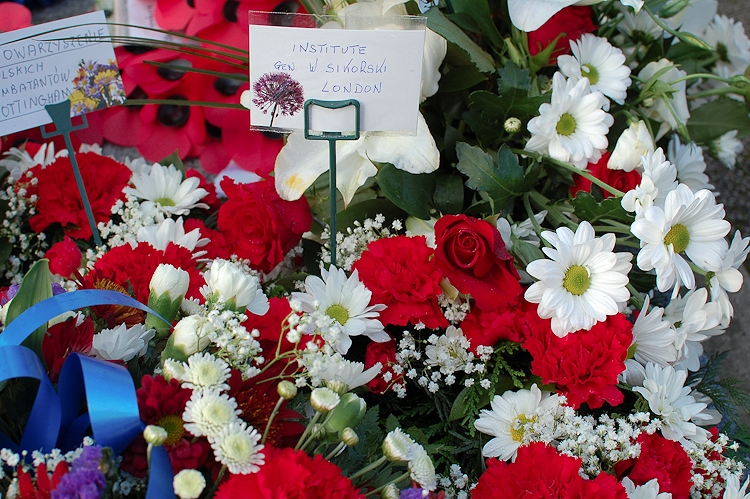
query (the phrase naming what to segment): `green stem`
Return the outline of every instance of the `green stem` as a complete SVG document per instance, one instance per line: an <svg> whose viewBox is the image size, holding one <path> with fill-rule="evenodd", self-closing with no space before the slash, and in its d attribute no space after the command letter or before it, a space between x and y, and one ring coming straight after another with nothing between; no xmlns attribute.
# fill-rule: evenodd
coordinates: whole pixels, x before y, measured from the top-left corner
<svg viewBox="0 0 750 499"><path fill-rule="evenodd" d="M349 479L352 481L357 478L377 468L387 461L387 456L383 456L359 471L350 476Z"/></svg>
<svg viewBox="0 0 750 499"><path fill-rule="evenodd" d="M261 442L263 445L266 441L266 439L273 421L285 399L280 396L269 418L262 437Z"/></svg>
<svg viewBox="0 0 750 499"><path fill-rule="evenodd" d="M296 451L300 449L305 441L308 435L310 434L313 427L316 424L322 413L317 411L316 412L313 418L309 423L298 441L294 449Z"/></svg>
<svg viewBox="0 0 750 499"><path fill-rule="evenodd" d="M688 74L682 77L676 79L667 83L670 85L673 85L682 81L686 81L692 79L696 79L700 78L717 80L725 83L730 84L732 80L725 78L709 73L695 73L691 74Z"/></svg>
<svg viewBox="0 0 750 499"><path fill-rule="evenodd" d="M640 244L635 242L628 239L621 238L617 238L616 243L616 245L630 247L638 249L640 248Z"/></svg>
<svg viewBox="0 0 750 499"><path fill-rule="evenodd" d="M627 288L630 292L631 296L630 300L636 308L638 310L642 310L645 301L641 293L636 290L634 286L630 283L628 283Z"/></svg>
<svg viewBox="0 0 750 499"><path fill-rule="evenodd" d="M376 489L372 490L365 494L365 497L370 497L383 491L387 487L392 484L394 485L399 482L405 479L410 477L410 472L406 472L395 479L381 486Z"/></svg>
<svg viewBox="0 0 750 499"><path fill-rule="evenodd" d="M346 444L342 441L327 455L325 459L329 461L339 453L342 449L346 447Z"/></svg>
<svg viewBox="0 0 750 499"><path fill-rule="evenodd" d="M207 493L206 498L212 498L217 489L221 482L226 471L227 467L226 465L222 465L222 466L212 487L208 494Z"/></svg>
<svg viewBox="0 0 750 499"><path fill-rule="evenodd" d="M523 194L523 202L527 215L533 226L536 234L541 238L541 234L543 230L541 226L537 221L534 215L530 202L530 193L528 192ZM542 239L545 245L548 245L548 243Z"/></svg>

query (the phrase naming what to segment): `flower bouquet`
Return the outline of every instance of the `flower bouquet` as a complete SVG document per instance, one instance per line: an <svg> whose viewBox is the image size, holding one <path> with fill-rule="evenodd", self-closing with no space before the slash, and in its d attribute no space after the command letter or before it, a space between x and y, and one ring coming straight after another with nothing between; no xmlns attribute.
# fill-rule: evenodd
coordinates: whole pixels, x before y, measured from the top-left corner
<svg viewBox="0 0 750 499"><path fill-rule="evenodd" d="M354 6L343 2L157 2L156 22L191 39L191 44L127 39L118 59L130 105L92 113L85 136L136 146L145 157L120 161L104 155L98 145L81 145L76 155L97 227L91 228L69 172L71 159L53 143L21 141L2 158L4 219L0 232L4 282L0 355L0 495L11 498L117 497L244 498L453 498L528 497L661 499L750 497L743 476L749 438L738 414L750 405L737 380L718 378L721 357L703 355L703 341L724 333L734 314L730 295L739 291L750 238L733 233L705 172L707 155L733 167L750 127L748 115L750 43L740 23L716 14L713 0L566 0L452 0L438 5L380 0L355 4L372 15L420 14L427 17L419 123L415 136L364 135L337 146L339 177L330 185L325 145L293 133L283 138L244 128L250 85L247 75L247 10L303 11L345 18ZM184 167L185 157L200 157L202 169Z"/></svg>

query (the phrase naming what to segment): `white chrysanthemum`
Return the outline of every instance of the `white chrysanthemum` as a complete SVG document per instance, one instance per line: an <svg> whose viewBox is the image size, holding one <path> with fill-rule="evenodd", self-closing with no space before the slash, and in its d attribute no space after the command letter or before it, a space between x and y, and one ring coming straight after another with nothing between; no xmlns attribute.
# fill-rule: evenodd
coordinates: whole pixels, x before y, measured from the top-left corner
<svg viewBox="0 0 750 499"><path fill-rule="evenodd" d="M372 294L359 279L356 269L348 279L344 270L331 266L328 271L324 269L320 270L322 278L310 275L305 279L305 293L296 292L291 294L293 299L299 300L303 312L311 313L317 311L322 311L329 317L337 322L341 329L338 342L332 347L341 354L346 354L352 343L351 336L364 335L377 342L385 342L390 340L390 336L384 330L382 323L377 319L380 311L385 309L384 305L378 304L370 306L369 304Z"/></svg>
<svg viewBox="0 0 750 499"><path fill-rule="evenodd" d="M656 306L649 311L650 300L647 295L643 307L635 322L632 331L635 348L634 359L644 366L649 362L662 366L669 365L677 360L677 350L675 346L676 332L671 326L671 322L663 319L664 309Z"/></svg>
<svg viewBox="0 0 750 499"><path fill-rule="evenodd" d="M713 268L708 266L709 273L706 277L710 288L711 296L712 301L719 305L722 315L722 323L728 324L733 315L733 306L728 296L727 292L734 293L739 291L743 283L744 279L742 273L738 270L745 261L750 250L750 237L742 238L740 231L736 231L729 248L723 259L720 267Z"/></svg>
<svg viewBox="0 0 750 499"><path fill-rule="evenodd" d="M144 356L148 348L148 343L154 336L156 332L152 329L148 329L142 324L138 324L128 329L125 324L121 324L113 329L105 329L94 335L90 352L90 356L110 361L129 361L138 356Z"/></svg>
<svg viewBox="0 0 750 499"><path fill-rule="evenodd" d="M656 79L662 83L671 87L670 93L653 97L653 102L648 101L640 108L643 114L662 123L655 137L657 141L670 130L677 129L680 124L686 124L690 114L687 103L686 92L686 82L683 80L670 85L670 83L684 77L687 73L679 69L670 61L665 58L658 61L652 61L643 68L638 75L638 81L647 82L653 77L660 73Z"/></svg>
<svg viewBox="0 0 750 499"><path fill-rule="evenodd" d="M239 264L227 260L217 259L212 262L210 269L203 274L206 284L201 289L201 293L207 300L213 296L218 296L226 302L233 301L236 308L240 310L244 309L256 315L263 315L269 310L270 305L261 287L259 277L243 270Z"/></svg>
<svg viewBox="0 0 750 499"><path fill-rule="evenodd" d="M125 187L122 191L145 201L140 202L144 211L148 212L155 209L157 213L168 217L174 215L187 215L194 208L202 208L207 209L208 205L198 202L209 193L205 189L198 187L201 181L196 177L183 179L183 174L172 165L166 166L154 163L149 173L134 173L131 179L133 187Z"/></svg>
<svg viewBox="0 0 750 499"><path fill-rule="evenodd" d="M182 216L176 220L168 218L154 225L139 227L137 234L137 242L146 242L155 248L164 251L169 243L172 243L185 248L192 252L197 248L207 245L210 241L208 238L202 238L198 227L189 232L185 232ZM205 251L194 252L194 258L199 257L206 253ZM132 246L136 246L135 242Z"/></svg>
<svg viewBox="0 0 750 499"><path fill-rule="evenodd" d="M238 415L241 411L237 407L236 400L214 388L205 390L193 391L191 398L187 403L183 414L184 428L195 436L205 436L210 437L219 433L224 427L238 420Z"/></svg>
<svg viewBox="0 0 750 499"><path fill-rule="evenodd" d="M183 386L194 390L214 388L222 391L230 389L226 382L230 376L230 369L228 364L223 360L216 357L208 353L200 352L192 355L188 358L187 365L182 376Z"/></svg>
<svg viewBox="0 0 750 499"><path fill-rule="evenodd" d="M331 411L336 408L341 401L339 394L326 387L319 387L312 390L310 397L310 402L312 406L316 411L326 413Z"/></svg>
<svg viewBox="0 0 750 499"><path fill-rule="evenodd" d="M715 187L709 183L709 178L705 173L706 165L703 154L702 148L693 143L683 145L680 141L679 136L675 134L670 140L668 147L668 158L671 163L675 165L677 172L677 180L681 183L686 184L694 192L704 189L712 190Z"/></svg>
<svg viewBox="0 0 750 499"><path fill-rule="evenodd" d="M684 296L673 298L665 309L664 318L672 324L676 332L675 347L678 352L677 364L693 372L700 368L700 356L704 350L701 343L710 337L719 335L724 332L725 327L720 324L722 316L721 309L717 303L713 302L707 303L708 293L705 287L688 291Z"/></svg>
<svg viewBox="0 0 750 499"><path fill-rule="evenodd" d="M613 46L605 39L589 33L585 33L577 40L570 40L572 55L562 55L558 57L558 65L562 73L574 82L584 78L589 79L591 91L598 91L605 95L618 104L623 104L626 96L627 90L631 83L630 74L630 68L624 64L626 58L620 49ZM603 110L609 110L609 102L607 100Z"/></svg>
<svg viewBox="0 0 750 499"><path fill-rule="evenodd" d="M667 194L676 188L678 184L676 180L677 171L675 166L667 160L662 149L660 148L647 154L640 159L643 170L640 184L634 189L626 193L621 202L623 208L627 211L636 213L637 218L641 216L644 210L653 206L663 207Z"/></svg>
<svg viewBox="0 0 750 499"><path fill-rule="evenodd" d="M406 462L409 457L409 453L411 446L415 443L413 439L399 428L396 428L388 433L385 438L382 445L383 454L390 460L396 462Z"/></svg>
<svg viewBox="0 0 750 499"><path fill-rule="evenodd" d="M183 469L174 476L173 485L174 493L181 499L197 499L206 487L206 480L202 473L194 469Z"/></svg>
<svg viewBox="0 0 750 499"><path fill-rule="evenodd" d="M326 357L326 362L324 368L316 372L316 377L325 382L343 383L346 387L345 391L349 391L366 384L376 377L380 372L382 368L382 364L378 362L366 371L362 362L355 362L345 359L338 353L334 353L334 355Z"/></svg>
<svg viewBox="0 0 750 499"><path fill-rule="evenodd" d="M561 227L555 232L546 231L541 235L555 248L542 248L550 260L541 259L531 262L526 269L527 273L539 280L528 288L525 294L526 300L538 304L539 317L552 319L552 331L561 337L581 329L589 330L594 324L618 313L631 296L627 288L631 254L627 253L614 254L615 237L611 232L597 239L593 227L586 221L582 221L575 233L566 227Z"/></svg>
<svg viewBox="0 0 750 499"><path fill-rule="evenodd" d="M175 326L171 338L174 346L182 348L187 357L206 348L210 343L210 336L215 330L214 326L207 317L200 315L191 315L181 319Z"/></svg>
<svg viewBox="0 0 750 499"><path fill-rule="evenodd" d="M671 27L680 31L699 35L704 32L708 24L716 15L718 4L718 0L689 0L679 12L666 20ZM679 5L682 0L673 0L669 3Z"/></svg>
<svg viewBox="0 0 750 499"><path fill-rule="evenodd" d="M750 482L750 478L749 477L741 487L740 484L740 479L736 474L732 474L725 478L725 490L722 499L750 499L750 493L747 493L747 489Z"/></svg>
<svg viewBox="0 0 750 499"><path fill-rule="evenodd" d="M495 457L505 461L510 459L515 461L518 448L522 445L526 424L535 421L536 412L539 407L550 408L561 405L558 396L540 390L534 383L529 390L522 389L515 392L507 391L501 396L496 394L491 403L491 410L483 409L474 424L476 429L494 437L485 444L481 452L484 457Z"/></svg>
<svg viewBox="0 0 750 499"><path fill-rule="evenodd" d="M645 123L641 120L630 124L629 128L624 131L618 139L614 149L607 164L607 168L615 170L622 170L629 172L642 165L642 157L654 151L655 146L649 130Z"/></svg>
<svg viewBox="0 0 750 499"><path fill-rule="evenodd" d="M415 482L423 489L430 491L434 491L437 487L437 480L433 463L423 446L417 443L413 443L410 448L408 456L408 461L407 466L411 479Z"/></svg>
<svg viewBox="0 0 750 499"><path fill-rule="evenodd" d="M628 499L672 499L672 494L668 492L659 492L660 487L657 479L653 479L642 485L636 486L630 478L626 477L621 482L626 491Z"/></svg>
<svg viewBox="0 0 750 499"><path fill-rule="evenodd" d="M729 232L730 224L724 218L723 204L716 204L713 194L707 190L701 190L694 194L687 185L680 185L667 195L664 210L656 205L645 210L642 217L635 220L631 227L631 231L640 241L641 249L637 257L637 264L643 271L656 270L658 289L663 292L672 289L675 297L682 283L690 290L695 286L695 278L692 270L681 253L685 253L694 263L703 268L720 266L728 245L723 237Z"/></svg>
<svg viewBox="0 0 750 499"><path fill-rule="evenodd" d="M571 163L580 168L584 168L589 162L601 159L601 153L608 145L607 134L613 122L613 117L601 109L606 98L599 92L591 92L588 79L584 78L576 82L567 79L558 71L553 77L551 102L542 104L539 109L540 115L531 119L527 126L532 135L526 145L527 150L548 155L557 160Z"/></svg>
<svg viewBox="0 0 750 499"><path fill-rule="evenodd" d="M264 463L264 454L260 452L265 446L260 443L261 437L257 430L243 421L238 421L225 426L220 432L209 438L217 462L227 467L231 474L247 474L257 472Z"/></svg>
<svg viewBox="0 0 750 499"><path fill-rule="evenodd" d="M707 44L715 49L719 57L717 64L717 69L724 68L726 74L733 75L743 74L750 63L750 40L745 33L742 23L723 15L716 15L711 23L707 26L702 38Z"/></svg>
<svg viewBox="0 0 750 499"><path fill-rule="evenodd" d="M744 147L741 141L737 140L737 130L732 130L722 135L711 144L711 151L714 156L730 169L734 167L736 163L737 155L741 153Z"/></svg>
<svg viewBox="0 0 750 499"><path fill-rule="evenodd" d="M695 424L694 420L702 421L706 418L701 413L706 407L706 403L697 403L692 395L690 386L684 386L688 374L687 370L675 370L672 366L663 367L648 363L646 367L646 377L642 387L634 387L633 391L639 393L647 400L651 412L659 416L662 421L662 426L661 430L664 437L670 440L680 441L686 438L694 441L701 442L706 440L708 432Z"/></svg>

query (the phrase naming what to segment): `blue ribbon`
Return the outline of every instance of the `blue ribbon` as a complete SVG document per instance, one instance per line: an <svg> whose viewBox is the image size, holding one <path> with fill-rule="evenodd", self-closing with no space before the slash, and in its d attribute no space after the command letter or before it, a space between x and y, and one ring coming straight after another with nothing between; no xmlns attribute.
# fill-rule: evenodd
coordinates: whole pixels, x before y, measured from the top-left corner
<svg viewBox="0 0 750 499"><path fill-rule="evenodd" d="M21 377L37 379L40 383L36 398L20 444L16 445L7 436L0 433L0 445L15 450L40 450L48 452L57 447L63 450L73 449L79 446L85 433L90 425L97 445L111 447L118 456L143 429L139 414L134 384L127 370L121 366L75 353L69 355L62 368L56 393L41 361L33 351L20 345L28 336L51 319L69 311L85 307L103 305L122 305L138 309L162 318L147 306L122 293L104 290L80 290L54 296L32 306L13 320L0 335L0 382ZM147 499L174 498L172 483L173 474L167 451L161 447L153 448ZM85 402L88 413L78 415Z"/></svg>

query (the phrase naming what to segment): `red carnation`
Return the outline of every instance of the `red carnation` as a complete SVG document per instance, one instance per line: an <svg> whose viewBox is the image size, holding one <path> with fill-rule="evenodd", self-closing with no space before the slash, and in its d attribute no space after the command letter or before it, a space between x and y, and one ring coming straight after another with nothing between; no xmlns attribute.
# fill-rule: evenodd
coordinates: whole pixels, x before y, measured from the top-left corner
<svg viewBox="0 0 750 499"><path fill-rule="evenodd" d="M607 167L611 154L608 150L597 163L589 163L587 169L591 175L609 185L623 192L630 191L640 184L641 178L641 174L635 170L628 172L621 170L614 170ZM575 196L578 191L591 192L592 182L580 175L574 175L574 185L570 187L570 192L571 196ZM602 188L601 193L605 199L614 196Z"/></svg>
<svg viewBox="0 0 750 499"><path fill-rule="evenodd" d="M464 215L446 215L439 219L435 225L436 245L434 261L443 275L462 293L471 295L475 299L477 307L488 310L505 309L509 303L516 303L522 293L518 273L513 264L513 258L508 252L498 230L488 222Z"/></svg>
<svg viewBox="0 0 750 499"><path fill-rule="evenodd" d="M44 360L48 370L50 380L55 384L58 380L62 367L69 354L76 352L86 355L90 352L95 331L93 320L86 315L79 325L77 315L48 328L42 343L42 349Z"/></svg>
<svg viewBox="0 0 750 499"><path fill-rule="evenodd" d="M284 324L287 318L292 312L287 298L283 297L273 297L269 299L269 310L262 316L256 315L250 312L246 312L248 319L243 325L250 331L254 329L258 331L261 335L257 338L260 343L264 352L275 352L280 340L281 342L279 353L289 352L294 349L294 345L287 340L285 335ZM294 360L290 357L289 361Z"/></svg>
<svg viewBox="0 0 750 499"><path fill-rule="evenodd" d="M52 273L60 276L66 278L70 277L73 273L77 271L81 265L82 253L74 241L69 236L64 236L63 240L56 243L45 253L44 257L49 259L49 268Z"/></svg>
<svg viewBox="0 0 750 499"><path fill-rule="evenodd" d="M671 493L674 499L689 499L692 482L692 462L679 442L668 440L656 433L651 435L642 432L637 441L642 448L638 458L617 463L615 469L618 476L622 477L626 476L632 480L635 485L642 485L653 479L658 479L660 492Z"/></svg>
<svg viewBox="0 0 750 499"><path fill-rule="evenodd" d="M434 262L432 249L428 247L424 236L411 237L398 236L373 241L354 264L351 271L358 271L360 280L372 293L371 304L384 304L387 308L380 312L379 318L384 325L402 325L423 323L429 329L448 327L448 323L438 305L437 299L442 293L440 286L441 274Z"/></svg>
<svg viewBox="0 0 750 499"><path fill-rule="evenodd" d="M396 343L394 339L382 343L372 342L368 343L365 354L365 370L370 368L379 362L382 366L381 372L366 385L371 392L378 394L383 394L391 388L395 384L403 382L403 374L398 374L393 371L393 366L397 364L396 355ZM386 372L390 373L390 382L383 379Z"/></svg>
<svg viewBox="0 0 750 499"><path fill-rule="evenodd" d="M544 383L555 383L558 391L566 396L568 405L577 408L585 402L592 409L601 407L605 401L614 407L623 402L624 397L617 387L617 377L624 369L628 349L632 343L632 324L621 314L608 317L605 322L599 322L588 331L582 330L560 338L553 333L547 319L545 328L537 328L523 346L532 356L532 373L541 377Z"/></svg>
<svg viewBox="0 0 750 499"><path fill-rule="evenodd" d="M45 167L38 165L29 170L38 181L36 185L27 185L27 196L37 195L36 214L28 220L34 232L42 232L54 223L60 223L67 235L79 239L90 239L92 233L74 177L69 157L61 157ZM96 222L107 222L110 218L111 208L117 200L124 199L123 189L129 181L132 172L127 166L110 158L93 153L81 153L76 156L79 167Z"/></svg>
<svg viewBox="0 0 750 499"><path fill-rule="evenodd" d="M215 499L358 499L364 499L364 495L355 488L347 477L343 476L340 468L317 453L313 459L303 451L295 451L291 448L277 449L267 445L262 451L265 456L265 463L257 473L233 475L218 489Z"/></svg>
<svg viewBox="0 0 750 499"><path fill-rule="evenodd" d="M232 245L232 249L240 258L249 260L252 267L263 272L270 272L301 239L302 234L310 229L312 218L307 200L303 197L295 201L283 201L276 192L273 182L263 181L247 184L235 184L231 178L225 178L221 183L221 187L229 199L220 207L218 218L218 227Z"/></svg>
<svg viewBox="0 0 750 499"><path fill-rule="evenodd" d="M588 6L569 6L559 11L537 30L528 33L528 40L529 52L533 56L544 50L560 36L556 43L556 47L550 56L548 64L553 65L557 64L557 56L571 54L570 41L578 40L583 33L593 33L597 28L592 19L593 10Z"/></svg>
<svg viewBox="0 0 750 499"><path fill-rule="evenodd" d="M579 474L581 459L560 454L552 447L540 442L536 442L519 448L516 460L510 464L493 458L488 460L487 469L480 478L471 495L473 499L525 499L529 498L540 499L627 499L626 491L615 478L605 473L601 473L594 479L589 480L582 478Z"/></svg>
<svg viewBox="0 0 750 499"><path fill-rule="evenodd" d="M460 326L465 337L470 341L472 349L475 353L478 346L495 346L500 340L507 340L519 343L523 343L526 339L530 337L535 329L545 326L544 320L539 318L536 304L530 303L521 298L519 306L500 311L484 311L475 307L468 313Z"/></svg>

